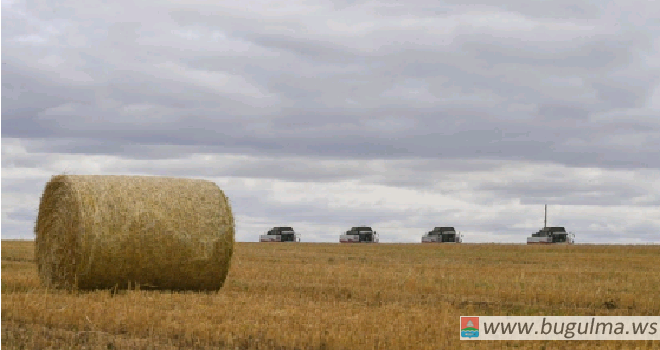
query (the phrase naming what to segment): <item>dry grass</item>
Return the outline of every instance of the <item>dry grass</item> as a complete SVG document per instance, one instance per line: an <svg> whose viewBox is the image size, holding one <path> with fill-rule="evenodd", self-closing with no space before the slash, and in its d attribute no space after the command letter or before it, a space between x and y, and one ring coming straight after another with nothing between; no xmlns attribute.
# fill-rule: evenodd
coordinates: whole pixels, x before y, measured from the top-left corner
<svg viewBox="0 0 660 350"><path fill-rule="evenodd" d="M237 243L231 269L225 285L218 293L176 293L132 290L113 296L107 291L69 293L40 287L30 242L2 242L2 346L7 349L263 349L481 349L659 349L658 341L510 341L492 342L459 340L459 315L660 315L660 270L658 266L660 246L605 246L541 247L532 246L384 244L369 245Z"/></svg>
<svg viewBox="0 0 660 350"><path fill-rule="evenodd" d="M228 272L234 241L234 220L228 200L216 184L210 181L149 176L75 175L54 175L46 185L40 204L36 227L36 257L39 275L48 287L72 289L125 288L132 284L148 285L155 289L175 289L218 290L222 285Z"/></svg>

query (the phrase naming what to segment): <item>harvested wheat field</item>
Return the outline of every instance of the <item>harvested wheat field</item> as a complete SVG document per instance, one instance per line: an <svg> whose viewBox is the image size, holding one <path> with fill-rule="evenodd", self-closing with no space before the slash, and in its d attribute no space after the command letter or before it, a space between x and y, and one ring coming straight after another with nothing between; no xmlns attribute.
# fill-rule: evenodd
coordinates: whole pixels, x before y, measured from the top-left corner
<svg viewBox="0 0 660 350"><path fill-rule="evenodd" d="M3 241L2 247L2 349L402 349L660 349L658 341L459 341L459 315L609 315L646 316L660 314L660 246L549 246L380 244L374 245L236 243L230 271L224 286L218 293L129 290L112 295L108 290L70 292L45 288L39 281L32 242Z"/></svg>

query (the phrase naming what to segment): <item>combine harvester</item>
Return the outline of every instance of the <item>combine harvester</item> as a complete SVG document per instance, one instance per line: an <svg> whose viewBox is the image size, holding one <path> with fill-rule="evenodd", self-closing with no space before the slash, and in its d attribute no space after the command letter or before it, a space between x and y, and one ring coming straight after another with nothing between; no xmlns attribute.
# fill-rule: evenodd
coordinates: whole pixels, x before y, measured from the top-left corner
<svg viewBox="0 0 660 350"><path fill-rule="evenodd" d="M434 229L422 237L422 243L462 243L462 235L456 233L454 227L435 227Z"/></svg>
<svg viewBox="0 0 660 350"><path fill-rule="evenodd" d="M373 231L371 227L363 226L353 227L348 232L347 230L346 234L340 235L340 243L379 243L379 237L377 232Z"/></svg>
<svg viewBox="0 0 660 350"><path fill-rule="evenodd" d="M274 227L266 233L268 234L260 235L260 242L300 242L300 235L294 231L293 227Z"/></svg>
<svg viewBox="0 0 660 350"><path fill-rule="evenodd" d="M527 245L570 245L574 244L574 234L566 231L564 227L547 227L547 205L545 205L544 227L536 233L532 234L532 236L527 238Z"/></svg>

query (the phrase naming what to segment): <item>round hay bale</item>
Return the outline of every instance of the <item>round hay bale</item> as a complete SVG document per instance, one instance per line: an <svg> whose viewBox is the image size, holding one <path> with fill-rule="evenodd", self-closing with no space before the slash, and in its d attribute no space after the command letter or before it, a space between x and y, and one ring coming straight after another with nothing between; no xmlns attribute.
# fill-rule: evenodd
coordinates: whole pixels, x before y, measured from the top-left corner
<svg viewBox="0 0 660 350"><path fill-rule="evenodd" d="M53 288L82 289L123 288L138 285L154 289L183 290L218 290L223 284L228 273L233 249L235 229L233 215L227 198L217 185L211 181L140 176L56 175L47 183L41 200L35 230L36 258L40 277L45 285Z"/></svg>

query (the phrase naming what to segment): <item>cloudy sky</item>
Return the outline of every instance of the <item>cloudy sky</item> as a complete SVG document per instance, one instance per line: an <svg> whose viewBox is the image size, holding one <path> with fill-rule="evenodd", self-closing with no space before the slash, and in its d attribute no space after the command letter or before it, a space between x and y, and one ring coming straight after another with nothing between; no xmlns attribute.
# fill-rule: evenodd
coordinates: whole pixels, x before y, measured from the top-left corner
<svg viewBox="0 0 660 350"><path fill-rule="evenodd" d="M255 0L231 1L42 1L2 0L2 238L31 238L40 196L46 182L53 174L132 174L203 178L216 182L230 198L237 219L237 241L254 241L271 226L292 225L305 241L336 242L340 232L360 223L375 227L384 242L419 242L422 234L435 226L455 226L469 242L520 242L543 225L543 204L549 204L549 224L575 232L577 242L608 243L660 242L660 16L660 3L642 0L483 1L468 6L462 1L277 1Z"/></svg>

